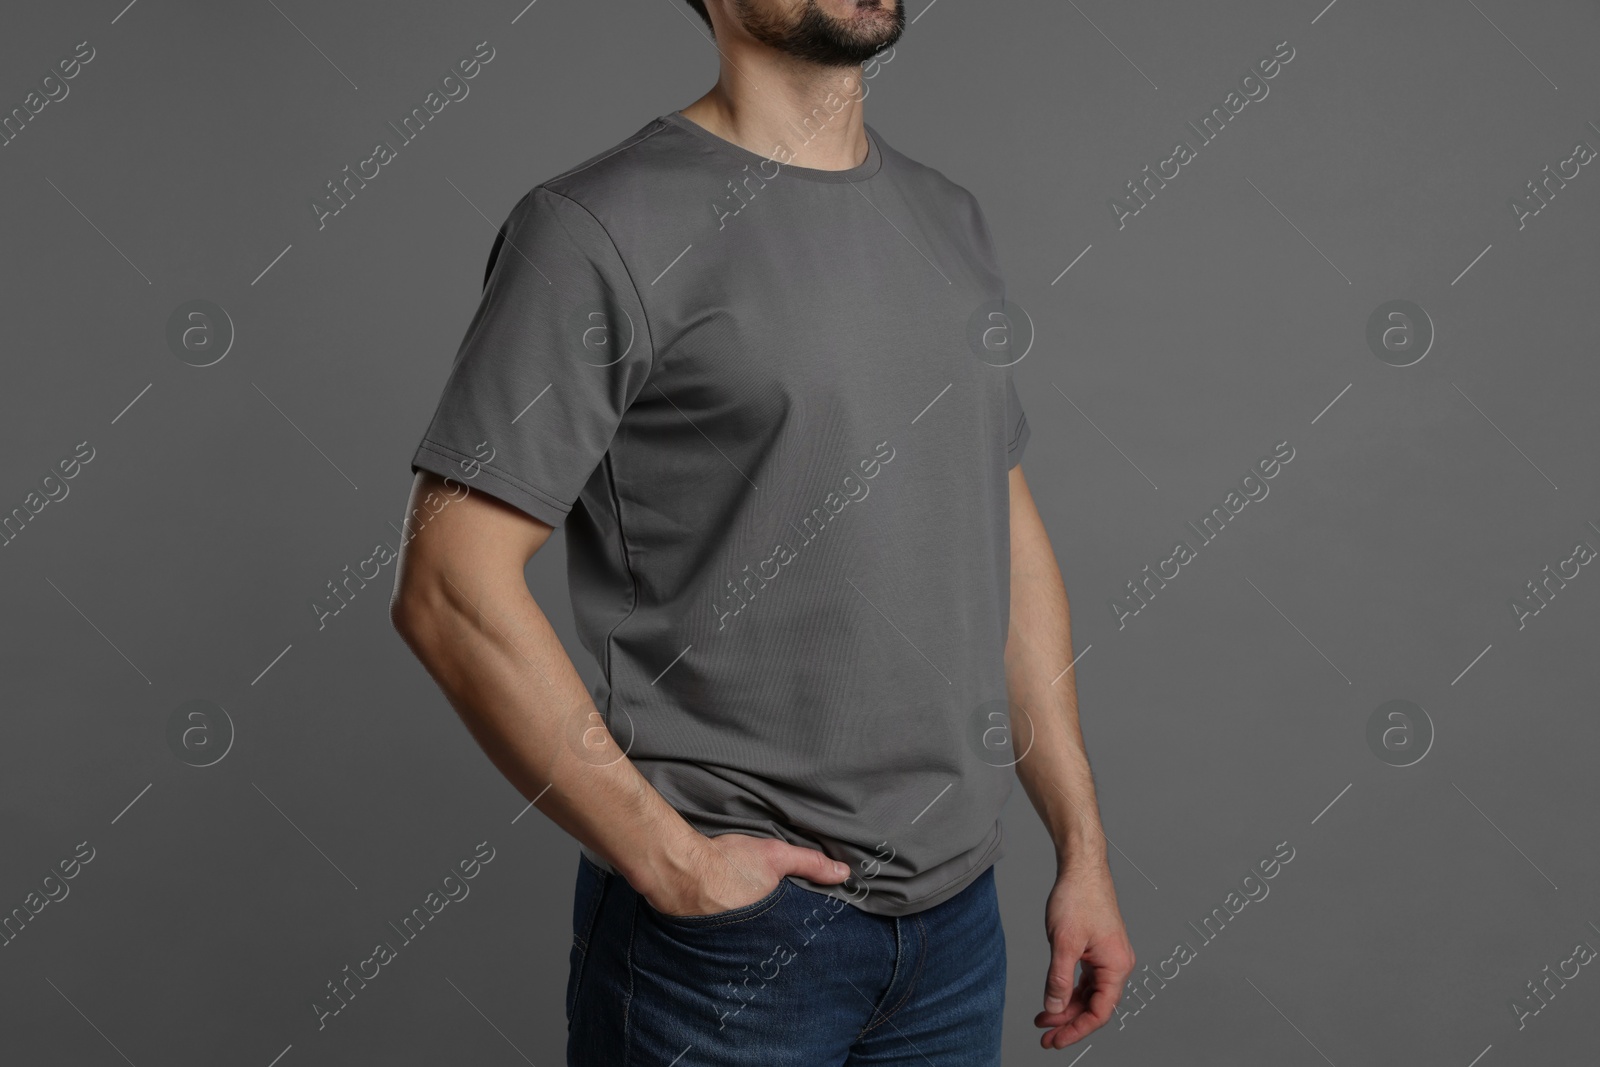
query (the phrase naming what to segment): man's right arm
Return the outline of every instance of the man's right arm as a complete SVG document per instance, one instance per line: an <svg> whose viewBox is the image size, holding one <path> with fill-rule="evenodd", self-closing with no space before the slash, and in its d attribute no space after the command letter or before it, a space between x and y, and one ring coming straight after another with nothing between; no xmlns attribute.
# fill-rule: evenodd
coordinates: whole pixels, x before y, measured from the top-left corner
<svg viewBox="0 0 1600 1067"><path fill-rule="evenodd" d="M524 567L553 532L552 527L484 493L452 493L436 474L418 472L406 512L427 514L426 497L448 500L401 548L390 612L393 625L432 676L487 756L520 793L572 836L605 859L656 908L672 913L698 914L737 906L766 894L778 873L796 873L825 884L845 877L823 854L775 840L726 835L713 842L689 824L647 781L611 738L578 672L525 584Z"/></svg>

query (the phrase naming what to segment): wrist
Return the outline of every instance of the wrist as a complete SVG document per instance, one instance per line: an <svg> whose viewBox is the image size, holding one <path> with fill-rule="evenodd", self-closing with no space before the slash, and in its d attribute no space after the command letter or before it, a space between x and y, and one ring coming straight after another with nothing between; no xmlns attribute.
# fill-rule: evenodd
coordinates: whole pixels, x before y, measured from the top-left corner
<svg viewBox="0 0 1600 1067"><path fill-rule="evenodd" d="M1103 835L1097 835L1092 838L1084 837L1073 838L1065 842L1058 842L1056 852L1058 877L1107 870L1109 866Z"/></svg>
<svg viewBox="0 0 1600 1067"><path fill-rule="evenodd" d="M625 861L616 864L618 870L635 890L653 904L669 899L688 885L696 884L703 870L708 839L685 822L681 832L652 835L629 849Z"/></svg>

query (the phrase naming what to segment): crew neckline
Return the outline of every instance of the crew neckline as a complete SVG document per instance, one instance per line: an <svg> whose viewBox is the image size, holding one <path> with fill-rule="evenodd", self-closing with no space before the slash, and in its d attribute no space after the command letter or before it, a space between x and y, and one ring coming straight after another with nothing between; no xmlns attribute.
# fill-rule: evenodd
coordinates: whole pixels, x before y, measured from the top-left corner
<svg viewBox="0 0 1600 1067"><path fill-rule="evenodd" d="M779 164L781 175L809 181L826 182L856 182L870 178L878 173L882 165L882 153L875 134L869 125L863 124L868 146L866 156L862 163L850 168L839 170L811 168L781 162L745 148L714 133L683 115L680 109L660 117L665 121L685 131L716 148L725 155L743 164L758 165L769 161Z"/></svg>

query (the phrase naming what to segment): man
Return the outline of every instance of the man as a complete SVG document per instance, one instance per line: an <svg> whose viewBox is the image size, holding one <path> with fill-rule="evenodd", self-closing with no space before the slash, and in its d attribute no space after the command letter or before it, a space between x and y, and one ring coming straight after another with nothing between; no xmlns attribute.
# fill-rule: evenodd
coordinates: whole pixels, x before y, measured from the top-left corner
<svg viewBox="0 0 1600 1067"><path fill-rule="evenodd" d="M513 209L495 244L482 299L413 464L415 535L402 553L391 617L500 772L581 845L567 992L569 1064L682 1065L998 1064L1006 970L992 866L1004 852L1000 812L1016 775L1051 832L1059 862L1045 917L1052 958L1037 1022L1047 1049L1075 1042L1108 1019L1134 961L1115 899L1075 707L1068 606L1057 566L1019 464L1029 433L1003 348L1004 286L978 203L964 188L894 150L864 121L862 64L897 40L905 21L897 0L689 0L715 34L722 74L710 93L528 193ZM524 583L524 564L564 523L576 627L603 670L591 695Z"/></svg>

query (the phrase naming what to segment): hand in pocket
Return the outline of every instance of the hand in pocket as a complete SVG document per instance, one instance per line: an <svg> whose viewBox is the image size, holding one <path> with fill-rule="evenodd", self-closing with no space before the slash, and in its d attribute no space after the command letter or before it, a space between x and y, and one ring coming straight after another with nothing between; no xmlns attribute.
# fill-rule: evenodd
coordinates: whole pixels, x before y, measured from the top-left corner
<svg viewBox="0 0 1600 1067"><path fill-rule="evenodd" d="M645 898L652 907L666 916L682 918L704 917L743 908L772 894L787 875L794 874L820 884L838 884L849 878L849 867L816 850L792 845L778 839L731 833L705 839L704 847L697 850L681 875Z"/></svg>

